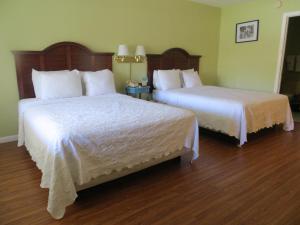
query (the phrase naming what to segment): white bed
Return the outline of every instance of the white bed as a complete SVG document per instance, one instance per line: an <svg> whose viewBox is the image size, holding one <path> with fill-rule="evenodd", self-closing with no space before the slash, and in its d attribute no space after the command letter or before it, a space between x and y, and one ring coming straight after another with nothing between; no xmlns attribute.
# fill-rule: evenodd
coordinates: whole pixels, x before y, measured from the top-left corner
<svg viewBox="0 0 300 225"><path fill-rule="evenodd" d="M289 103L288 98L284 95L261 92L225 88L212 86L199 86L201 87L187 88L182 88L163 91L161 90L154 90L153 95L154 100L163 103L191 110L195 112L198 120L199 126L230 135L240 140L240 145L243 145L247 140L247 133L251 133L259 131L260 129L272 127L274 125L279 124L283 124L283 130L290 131L294 129L294 123Z"/></svg>
<svg viewBox="0 0 300 225"><path fill-rule="evenodd" d="M97 97L79 97L48 100L24 99L19 102L19 146L24 144L38 167L42 172L41 188L49 188L48 205L47 209L54 218L58 219L63 217L66 207L74 202L77 196L77 191L142 169L183 154L184 149L193 149L193 159L198 158L198 125L195 115L189 111L135 99L124 95L116 94L108 94Z"/></svg>

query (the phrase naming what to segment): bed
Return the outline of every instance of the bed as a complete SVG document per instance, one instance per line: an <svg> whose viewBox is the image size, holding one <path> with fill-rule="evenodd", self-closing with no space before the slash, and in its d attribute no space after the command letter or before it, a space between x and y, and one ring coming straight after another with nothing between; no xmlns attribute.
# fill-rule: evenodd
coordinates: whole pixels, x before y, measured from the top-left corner
<svg viewBox="0 0 300 225"><path fill-rule="evenodd" d="M136 99L131 97L115 93L92 97L82 96L66 98L41 100L35 97L31 80L31 73L32 69L48 71L74 69L93 71L104 69L112 69L112 53L94 53L80 44L69 42L62 42L51 46L42 51L14 52L15 56L20 97L19 108L19 133L18 146L25 145L28 152L42 173L41 188L49 188L48 204L47 209L53 218L58 219L63 217L67 206L73 203L76 199L78 191L94 186L143 169L161 162L175 158L189 151L193 153L191 160L198 158L198 125L194 114L189 111Z"/></svg>
<svg viewBox="0 0 300 225"><path fill-rule="evenodd" d="M242 146L247 140L247 134L256 132L264 128L268 128L278 124L282 124L284 130L289 131L294 130L294 123L288 99L285 95L243 90L211 86L201 86L186 88L179 88L167 90L156 90L153 85L153 73L157 70L166 70L175 69L184 70L193 69L199 72L199 66L200 56L194 56L182 49L174 48L166 51L162 54L153 54L147 55L148 61L148 76L149 84L153 93L154 100L163 103L194 111L197 117L199 126L205 128L215 131L220 132L239 139L239 146Z"/></svg>

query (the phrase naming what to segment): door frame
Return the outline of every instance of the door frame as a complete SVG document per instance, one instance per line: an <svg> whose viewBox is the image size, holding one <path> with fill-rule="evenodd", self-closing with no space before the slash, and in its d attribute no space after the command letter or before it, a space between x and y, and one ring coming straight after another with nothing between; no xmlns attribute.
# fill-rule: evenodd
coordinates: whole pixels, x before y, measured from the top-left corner
<svg viewBox="0 0 300 225"><path fill-rule="evenodd" d="M283 69L284 59L286 47L287 38L289 23L290 18L300 16L300 11L294 11L296 12L292 12L284 13L283 16L282 23L281 34L280 43L278 60L277 65L277 69L274 86L274 91L275 93L279 93L282 79L282 75Z"/></svg>

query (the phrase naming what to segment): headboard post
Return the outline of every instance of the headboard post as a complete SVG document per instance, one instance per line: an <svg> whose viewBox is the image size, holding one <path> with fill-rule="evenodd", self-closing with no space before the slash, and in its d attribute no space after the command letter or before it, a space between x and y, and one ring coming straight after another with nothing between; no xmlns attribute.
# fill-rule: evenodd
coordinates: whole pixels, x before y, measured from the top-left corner
<svg viewBox="0 0 300 225"><path fill-rule="evenodd" d="M72 66L71 59L71 47L69 46L67 46L66 49L67 65L67 66L70 71Z"/></svg>
<svg viewBox="0 0 300 225"><path fill-rule="evenodd" d="M114 53L97 53L93 52L86 47L80 44L72 42L60 42L55 44L54 44L41 51L13 51L15 59L17 79L20 99L26 98L30 98L35 97L34 92L31 74L33 69L45 71L66 70L70 70L77 69L83 71L95 71L103 69L108 69L112 70L112 57Z"/></svg>
<svg viewBox="0 0 300 225"><path fill-rule="evenodd" d="M164 53L160 54L147 54L148 68L147 67L148 84L151 88L151 92L153 89L153 71L156 70L161 69L159 70L179 69L184 70L193 68L195 71L199 71L199 63L201 56L199 55L191 55L186 51L184 49L178 48L173 48L166 50Z"/></svg>

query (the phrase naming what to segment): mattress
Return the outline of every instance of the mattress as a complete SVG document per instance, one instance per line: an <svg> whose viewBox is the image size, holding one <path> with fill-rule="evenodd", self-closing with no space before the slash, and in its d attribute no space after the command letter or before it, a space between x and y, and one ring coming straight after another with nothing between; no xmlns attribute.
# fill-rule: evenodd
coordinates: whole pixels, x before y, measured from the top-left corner
<svg viewBox="0 0 300 225"><path fill-rule="evenodd" d="M262 92L250 91L211 86L200 86L202 87L190 88L183 88L164 91L154 90L153 96L154 100L163 103L194 111L196 114L199 126L230 135L240 140L240 145L243 145L247 140L247 133L253 133L258 131L261 129L271 127L276 124L283 124L284 130L289 131L294 130L294 123L288 99L286 96L278 94L274 94Z"/></svg>
<svg viewBox="0 0 300 225"><path fill-rule="evenodd" d="M106 176L136 167L146 163L164 158L183 148L193 149L193 159L198 158L198 125L194 113L189 111L136 99L120 94L110 94L97 97L83 97L49 100L26 99L19 102L19 146L24 144L38 167L42 172L41 188L49 188L48 205L47 209L54 218L58 219L63 217L66 207L74 202L77 196L76 187L88 184L97 177Z"/></svg>

